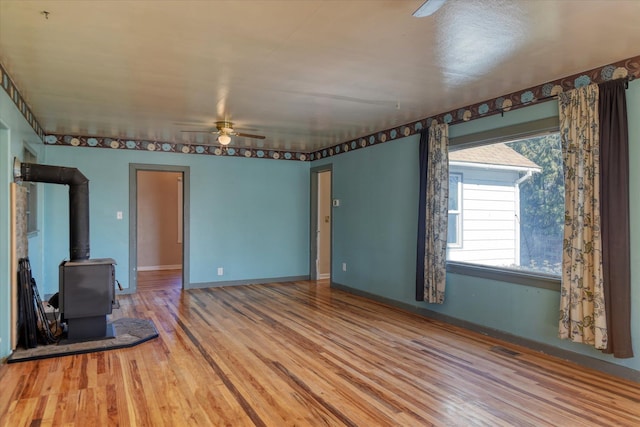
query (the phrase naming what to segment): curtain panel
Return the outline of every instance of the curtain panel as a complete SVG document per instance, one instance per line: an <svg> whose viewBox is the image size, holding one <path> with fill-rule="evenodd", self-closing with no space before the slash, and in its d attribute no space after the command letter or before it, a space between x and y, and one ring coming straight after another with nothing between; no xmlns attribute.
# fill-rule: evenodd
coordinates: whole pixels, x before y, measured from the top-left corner
<svg viewBox="0 0 640 427"><path fill-rule="evenodd" d="M630 247L628 129L625 86L626 82L621 79L599 84L599 102L600 174L601 194L600 198L603 262L604 292L608 336L607 347L602 352L613 354L616 358L628 358L633 357L631 337Z"/></svg>
<svg viewBox="0 0 640 427"><path fill-rule="evenodd" d="M428 148L429 128L422 130L420 134L419 149L419 195L418 218L418 229L416 271L416 301L424 301L424 285L425 249L425 227L426 209L427 169L429 154Z"/></svg>
<svg viewBox="0 0 640 427"><path fill-rule="evenodd" d="M603 286L603 268L600 226L600 179L598 97L598 87L594 84L559 94L560 128L564 166L565 190L565 220L563 244L562 275L559 333L560 338L591 345L598 349L607 349L607 334L605 300Z"/></svg>
<svg viewBox="0 0 640 427"><path fill-rule="evenodd" d="M428 130L421 134L419 154L420 154L420 182L418 240L416 282L416 299L439 304L444 303L446 276L446 259L448 212L449 171L448 164L448 125L432 123Z"/></svg>

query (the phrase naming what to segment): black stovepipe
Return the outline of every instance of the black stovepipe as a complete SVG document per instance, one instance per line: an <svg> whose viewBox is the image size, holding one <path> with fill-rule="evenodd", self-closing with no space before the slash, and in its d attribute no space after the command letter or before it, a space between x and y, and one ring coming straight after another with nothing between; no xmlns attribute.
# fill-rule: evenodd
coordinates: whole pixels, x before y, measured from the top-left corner
<svg viewBox="0 0 640 427"><path fill-rule="evenodd" d="M20 179L25 181L49 183L69 185L69 201L70 261L90 259L89 218L89 180L76 168L26 163L20 163Z"/></svg>

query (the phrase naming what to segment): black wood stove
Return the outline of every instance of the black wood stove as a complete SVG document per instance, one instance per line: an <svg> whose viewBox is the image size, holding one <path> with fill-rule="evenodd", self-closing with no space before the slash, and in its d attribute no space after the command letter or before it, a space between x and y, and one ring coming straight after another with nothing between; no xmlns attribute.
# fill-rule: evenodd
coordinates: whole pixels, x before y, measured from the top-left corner
<svg viewBox="0 0 640 427"><path fill-rule="evenodd" d="M107 315L111 314L113 305L115 301L115 262L112 258L69 261L64 261L59 265L60 305L61 316L67 321L67 337L69 341L82 341L90 339L114 337L111 325L107 323Z"/></svg>
<svg viewBox="0 0 640 427"><path fill-rule="evenodd" d="M69 341L85 341L114 337L111 325L107 323L107 315L111 314L115 301L115 262L112 258L98 259L90 259L89 234L89 181L78 169L65 167L24 163L20 163L16 158L14 165L14 176L16 180L61 184L69 185L69 200L70 260L62 262L59 267L59 300L62 319L67 322L67 337Z"/></svg>

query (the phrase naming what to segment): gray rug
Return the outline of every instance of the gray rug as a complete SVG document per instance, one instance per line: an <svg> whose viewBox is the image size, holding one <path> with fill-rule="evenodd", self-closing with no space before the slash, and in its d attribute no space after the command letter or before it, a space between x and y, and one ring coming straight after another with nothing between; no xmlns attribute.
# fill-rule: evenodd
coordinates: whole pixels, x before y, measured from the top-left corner
<svg viewBox="0 0 640 427"><path fill-rule="evenodd" d="M145 342L159 336L153 321L145 319L121 318L112 322L115 338L75 343L66 343L62 340L59 344L41 345L35 348L27 349L17 348L7 360L8 363L13 363L47 358L109 350L113 349L131 347Z"/></svg>

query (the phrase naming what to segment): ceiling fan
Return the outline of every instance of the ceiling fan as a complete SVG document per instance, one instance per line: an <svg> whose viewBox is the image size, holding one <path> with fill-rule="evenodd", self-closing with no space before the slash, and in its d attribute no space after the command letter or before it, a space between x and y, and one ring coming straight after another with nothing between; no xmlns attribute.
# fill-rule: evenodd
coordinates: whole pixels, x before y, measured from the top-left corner
<svg viewBox="0 0 640 427"><path fill-rule="evenodd" d="M181 132L203 133L218 134L217 140L220 144L224 146L228 145L231 141L231 136L235 136L248 138L259 139L265 139L265 136L236 132L233 127L233 123L228 121L217 121L216 124L216 130L204 131L192 131L184 130Z"/></svg>

